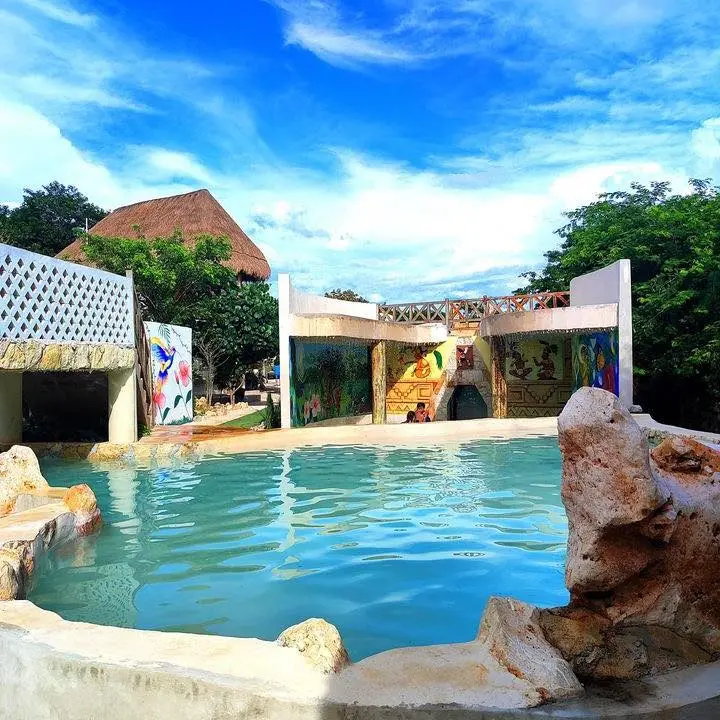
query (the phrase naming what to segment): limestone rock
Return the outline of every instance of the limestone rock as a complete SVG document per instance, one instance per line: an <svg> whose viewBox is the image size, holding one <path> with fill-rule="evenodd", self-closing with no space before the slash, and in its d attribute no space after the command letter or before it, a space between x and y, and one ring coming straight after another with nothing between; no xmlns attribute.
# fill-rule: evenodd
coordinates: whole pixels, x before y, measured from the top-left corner
<svg viewBox="0 0 720 720"><path fill-rule="evenodd" d="M119 444L104 442L95 445L88 455L88 460L95 462L102 462L119 461L127 454L131 447L131 444Z"/></svg>
<svg viewBox="0 0 720 720"><path fill-rule="evenodd" d="M720 473L720 448L715 449L694 439L672 436L663 440L663 442L651 452L651 457L658 471L671 473L684 483L698 481L705 478L712 479L714 474Z"/></svg>
<svg viewBox="0 0 720 720"><path fill-rule="evenodd" d="M17 551L0 547L0 601L19 599L23 596L23 573L22 560L20 555Z"/></svg>
<svg viewBox="0 0 720 720"><path fill-rule="evenodd" d="M633 626L615 625L606 617L583 608L572 607L547 610L541 610L539 622L548 641L555 646L570 663L574 671L580 679L631 679L653 674L665 673L678 668L711 660L712 656L697 645L674 631L657 625L641 625Z"/></svg>
<svg viewBox="0 0 720 720"><path fill-rule="evenodd" d="M0 345L0 369L15 371L70 371L111 370L132 367L135 361L135 352L133 348L118 347L112 344L99 344L34 341L17 341L1 340Z"/></svg>
<svg viewBox="0 0 720 720"><path fill-rule="evenodd" d="M335 626L322 619L312 618L286 629L277 639L278 644L298 650L311 665L322 672L327 674L337 672L350 663L350 659L342 641L340 634Z"/></svg>
<svg viewBox="0 0 720 720"><path fill-rule="evenodd" d="M541 623L549 637L580 674L599 677L634 677L720 657L720 451L690 439L668 438L652 452L652 462L645 434L615 396L597 388L582 388L573 395L558 419L559 441L563 457L562 496L570 523L565 581L572 595L569 608L542 614Z"/></svg>
<svg viewBox="0 0 720 720"><path fill-rule="evenodd" d="M0 454L0 517L12 512L17 496L22 493L34 493L43 494L48 491L48 484L41 474L38 461L34 453L31 449L24 446L14 445L7 451Z"/></svg>
<svg viewBox="0 0 720 720"><path fill-rule="evenodd" d="M490 597L481 622L477 640L486 645L491 656L513 676L528 683L538 694L542 701L568 699L582 694L583 689L572 669L557 649L547 641L539 622L540 617L538 608L511 598Z"/></svg>
<svg viewBox="0 0 720 720"><path fill-rule="evenodd" d="M97 505L96 498L93 492L89 486L85 484L79 484L68 489L64 495L63 502L75 516L75 526L77 531L80 536L84 536L90 534L100 526L101 522L101 515Z"/></svg>

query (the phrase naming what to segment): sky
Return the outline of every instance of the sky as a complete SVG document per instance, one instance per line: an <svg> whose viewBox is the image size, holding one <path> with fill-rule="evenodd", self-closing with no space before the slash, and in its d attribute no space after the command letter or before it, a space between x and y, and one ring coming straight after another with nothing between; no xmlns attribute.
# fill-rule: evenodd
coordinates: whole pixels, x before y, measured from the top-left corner
<svg viewBox="0 0 720 720"><path fill-rule="evenodd" d="M689 177L720 178L720 13L695 0L206 0L201 3L181 0L0 0L0 202L19 203L24 187L35 189L53 180L74 185L103 208L207 187L265 253L274 273L290 272L295 286L315 292L348 287L375 301L393 302L508 294L519 286L519 273L542 266L544 252L556 246L564 211L592 201L601 192L627 188L632 181L669 180L682 193Z"/></svg>

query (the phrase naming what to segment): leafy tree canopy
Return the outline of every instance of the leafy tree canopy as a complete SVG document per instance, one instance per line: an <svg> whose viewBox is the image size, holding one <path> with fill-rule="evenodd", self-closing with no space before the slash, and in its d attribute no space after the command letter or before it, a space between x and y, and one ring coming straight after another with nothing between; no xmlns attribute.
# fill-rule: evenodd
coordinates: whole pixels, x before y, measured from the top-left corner
<svg viewBox="0 0 720 720"><path fill-rule="evenodd" d="M106 211L88 201L88 198L73 186L66 186L56 182L52 182L37 191L25 189L22 204L12 209L0 204L0 240L9 244L32 251L54 256L75 240L77 232L85 228L86 219L90 227L107 215Z"/></svg>
<svg viewBox="0 0 720 720"><path fill-rule="evenodd" d="M264 283L247 283L225 287L218 295L201 300L194 310L193 328L204 355L210 350L218 383L223 387L234 387L239 385L245 372L261 360L275 356L279 351L278 305L276 299L270 295L268 285Z"/></svg>
<svg viewBox="0 0 720 720"><path fill-rule="evenodd" d="M707 180L692 180L690 194L671 194L670 183L633 184L629 191L602 194L597 201L567 213L568 224L556 231L562 241L560 247L545 254L547 265L540 273L530 272L523 275L529 282L520 292L566 290L572 278L625 258L631 260L632 280L636 400L660 421L720 431L720 218L720 192Z"/></svg>
<svg viewBox="0 0 720 720"><path fill-rule="evenodd" d="M84 252L92 263L111 272L123 274L129 269L133 272L136 290L143 308L144 319L164 323L185 324L194 317L194 310L198 303L210 296L215 296L223 290L236 284L235 275L231 269L222 264L231 257L231 244L227 238L204 235L198 237L194 245L184 243L182 233L177 231L170 236L151 238L108 238L97 236L88 236L83 243Z"/></svg>
<svg viewBox="0 0 720 720"><path fill-rule="evenodd" d="M325 297L335 299L357 302L367 303L369 301L351 289L341 289L334 289L325 293Z"/></svg>
<svg viewBox="0 0 720 720"><path fill-rule="evenodd" d="M195 356L203 361L209 387L217 381L222 387L237 386L245 371L259 361L278 354L278 306L265 283L238 284L234 272L222 263L230 258L231 246L227 238L208 235L199 236L192 246L184 243L179 231L170 236L144 239L88 237L84 243L85 254L92 263L109 271L123 274L127 270L133 270L135 284L145 319L192 327Z"/></svg>

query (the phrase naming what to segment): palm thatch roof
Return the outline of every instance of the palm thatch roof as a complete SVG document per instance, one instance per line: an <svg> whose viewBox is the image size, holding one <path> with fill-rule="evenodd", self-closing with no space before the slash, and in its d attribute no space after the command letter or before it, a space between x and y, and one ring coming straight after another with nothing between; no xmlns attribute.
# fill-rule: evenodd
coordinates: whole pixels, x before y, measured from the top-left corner
<svg viewBox="0 0 720 720"><path fill-rule="evenodd" d="M182 231L186 242L191 243L201 234L223 235L228 237L232 246L232 255L226 264L242 276L265 280L270 276L270 268L263 254L206 188L188 193L140 202L118 208L88 230L89 234L105 237L121 237L132 238L141 235L147 237L168 236L178 228ZM78 238L56 256L81 263L87 262L82 247L82 239Z"/></svg>

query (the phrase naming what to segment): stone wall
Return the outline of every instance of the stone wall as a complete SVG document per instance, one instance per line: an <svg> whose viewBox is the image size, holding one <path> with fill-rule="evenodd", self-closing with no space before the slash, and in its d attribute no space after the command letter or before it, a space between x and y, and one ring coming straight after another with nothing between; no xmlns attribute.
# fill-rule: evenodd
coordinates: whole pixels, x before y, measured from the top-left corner
<svg viewBox="0 0 720 720"><path fill-rule="evenodd" d="M38 372L53 371L71 372L76 371L109 371L133 367L135 360L135 349L106 343L93 344L85 343L50 343L38 341L18 341L0 340L0 370L17 372L34 371Z"/></svg>

